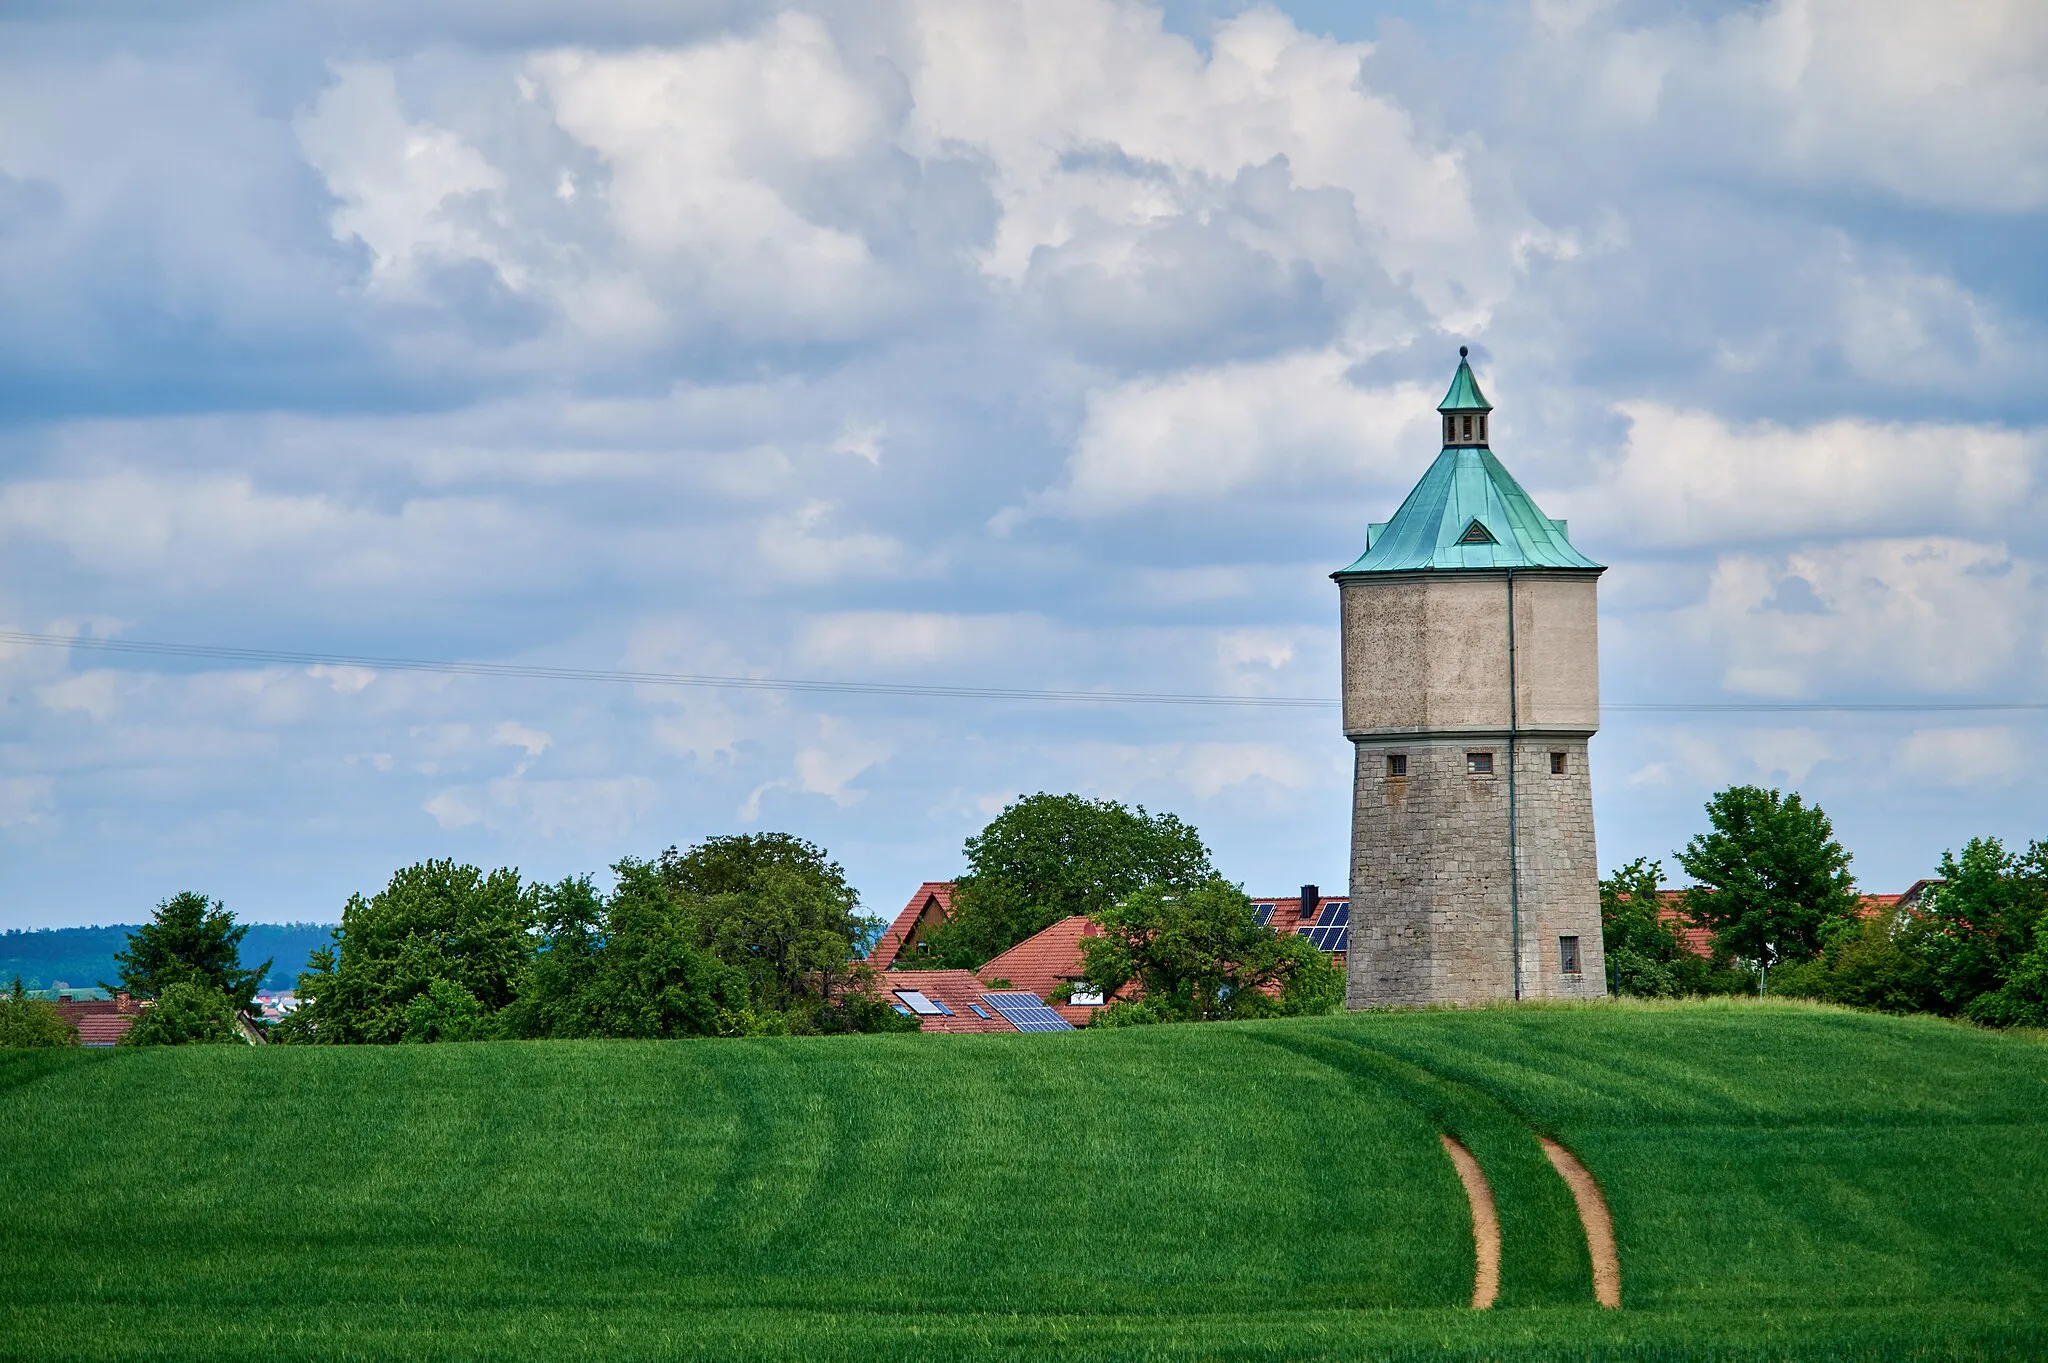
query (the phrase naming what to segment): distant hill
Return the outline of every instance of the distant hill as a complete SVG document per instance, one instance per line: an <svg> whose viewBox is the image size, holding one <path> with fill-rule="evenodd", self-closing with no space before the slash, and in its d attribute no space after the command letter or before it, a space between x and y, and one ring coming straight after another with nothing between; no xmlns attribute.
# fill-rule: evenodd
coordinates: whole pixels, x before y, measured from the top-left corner
<svg viewBox="0 0 2048 1363"><path fill-rule="evenodd" d="M7 931L0 933L0 988L9 985L17 974L29 988L45 988L60 982L74 986L91 986L102 980L113 982L118 978L113 954L124 949L134 924ZM328 943L334 925L313 923L251 924L240 949L244 963L252 968L269 958L273 968L260 986L269 990L291 988L313 949Z"/></svg>

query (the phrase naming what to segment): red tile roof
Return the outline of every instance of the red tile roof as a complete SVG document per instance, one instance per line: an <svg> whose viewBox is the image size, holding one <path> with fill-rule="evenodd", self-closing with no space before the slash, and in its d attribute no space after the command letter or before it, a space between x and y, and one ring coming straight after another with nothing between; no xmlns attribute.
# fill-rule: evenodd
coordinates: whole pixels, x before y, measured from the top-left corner
<svg viewBox="0 0 2048 1363"><path fill-rule="evenodd" d="M1084 914L1063 919L988 961L975 973L991 987L1014 988L1036 994L1071 1024L1082 1027L1093 1015L1096 1006L1050 1003L1051 991L1082 978L1081 939L1100 935L1100 929ZM999 987L997 981L1008 981Z"/></svg>
<svg viewBox="0 0 2048 1363"><path fill-rule="evenodd" d="M1016 1028L996 1010L981 1000L987 986L972 972L964 970L916 971L903 970L878 973L874 978L873 988L886 1002L900 1003L899 994L904 991L914 991L950 1010L951 1016L921 1016L922 1031L939 1033L957 1033L1016 1032Z"/></svg>
<svg viewBox="0 0 2048 1363"><path fill-rule="evenodd" d="M123 994L113 999L76 1000L56 1003L57 1011L79 1032L79 1044L89 1046L109 1046L115 1044L130 1028L143 1005Z"/></svg>
<svg viewBox="0 0 2048 1363"><path fill-rule="evenodd" d="M1710 959L1715 951L1711 929L1694 924L1684 913L1684 890L1667 889L1658 891L1659 905L1658 918L1675 930L1682 944L1695 955ZM1918 882L1905 894L1862 894L1859 916L1867 918L1897 906L1926 882Z"/></svg>
<svg viewBox="0 0 2048 1363"><path fill-rule="evenodd" d="M913 957L916 943L935 927L950 918L955 882L924 882L886 930L866 959L875 968L886 971L901 957Z"/></svg>

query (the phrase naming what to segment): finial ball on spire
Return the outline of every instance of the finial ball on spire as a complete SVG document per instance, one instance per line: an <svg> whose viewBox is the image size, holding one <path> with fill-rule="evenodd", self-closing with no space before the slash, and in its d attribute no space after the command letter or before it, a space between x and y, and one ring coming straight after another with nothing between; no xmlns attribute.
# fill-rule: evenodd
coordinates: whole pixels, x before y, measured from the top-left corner
<svg viewBox="0 0 2048 1363"><path fill-rule="evenodd" d="M1469 353L1468 347L1460 345L1459 352L1461 359L1468 357Z"/></svg>

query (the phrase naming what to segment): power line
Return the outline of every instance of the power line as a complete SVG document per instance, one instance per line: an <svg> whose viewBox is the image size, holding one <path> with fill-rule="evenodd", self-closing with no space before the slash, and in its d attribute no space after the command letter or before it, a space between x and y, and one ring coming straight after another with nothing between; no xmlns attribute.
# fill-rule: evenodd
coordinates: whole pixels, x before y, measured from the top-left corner
<svg viewBox="0 0 2048 1363"><path fill-rule="evenodd" d="M454 675L781 692L1127 705L1174 705L1332 711L1341 703L1331 698L1013 688L709 675L499 663L362 656L123 639L103 639L0 630L0 643L79 649L118 654L305 666L351 667ZM1651 714L1982 713L2048 711L2048 701L1920 702L1616 702L1603 704L1604 711Z"/></svg>

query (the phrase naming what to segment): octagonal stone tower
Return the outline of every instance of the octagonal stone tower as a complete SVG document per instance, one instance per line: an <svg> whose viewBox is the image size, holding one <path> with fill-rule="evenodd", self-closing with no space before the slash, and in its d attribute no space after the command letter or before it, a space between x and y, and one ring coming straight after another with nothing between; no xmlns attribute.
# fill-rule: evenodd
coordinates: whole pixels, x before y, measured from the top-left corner
<svg viewBox="0 0 2048 1363"><path fill-rule="evenodd" d="M1587 747L1599 721L1596 590L1602 568L1569 544L1565 522L1546 517L1488 448L1490 411L1461 348L1461 361L1443 404L1443 450L1390 520L1370 526L1365 554L1333 577L1340 589L1344 729L1355 750L1348 1003L1350 1007L1479 1003L1506 999L1599 997L1606 991Z"/></svg>

